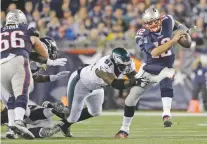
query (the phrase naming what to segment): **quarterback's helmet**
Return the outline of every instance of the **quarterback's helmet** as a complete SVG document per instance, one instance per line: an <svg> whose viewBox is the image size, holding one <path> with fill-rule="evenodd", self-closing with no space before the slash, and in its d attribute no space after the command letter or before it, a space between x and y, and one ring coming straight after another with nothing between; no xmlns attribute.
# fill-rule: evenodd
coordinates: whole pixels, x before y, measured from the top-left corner
<svg viewBox="0 0 207 144"><path fill-rule="evenodd" d="M160 30L161 26L161 19L160 14L158 10L154 8L150 8L146 9L142 15L142 18L143 26L147 29L152 32L156 32Z"/></svg>
<svg viewBox="0 0 207 144"><path fill-rule="evenodd" d="M6 25L13 24L27 24L27 20L26 17L22 11L18 9L14 9L14 10L9 11L6 16Z"/></svg>
<svg viewBox="0 0 207 144"><path fill-rule="evenodd" d="M55 41L52 39L48 37L43 37L41 38L40 39L40 40L48 51L49 57L49 58L53 60L57 58L58 50L58 48Z"/></svg>
<svg viewBox="0 0 207 144"><path fill-rule="evenodd" d="M119 47L117 48L116 48L112 51L112 55L111 55L113 62L114 60L115 65L118 69L120 72L125 72L131 65L131 60L129 52L123 48Z"/></svg>

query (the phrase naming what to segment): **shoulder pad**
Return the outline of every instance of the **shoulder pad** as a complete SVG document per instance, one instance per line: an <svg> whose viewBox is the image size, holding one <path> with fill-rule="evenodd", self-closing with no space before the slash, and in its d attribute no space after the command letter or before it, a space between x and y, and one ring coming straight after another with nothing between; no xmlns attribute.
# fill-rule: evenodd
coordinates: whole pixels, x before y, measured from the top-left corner
<svg viewBox="0 0 207 144"><path fill-rule="evenodd" d="M31 27L27 29L29 30L27 31L30 31L31 36L34 36L39 37L40 34L39 34L38 30L32 27Z"/></svg>
<svg viewBox="0 0 207 144"><path fill-rule="evenodd" d="M148 35L149 33L149 31L147 29L143 28L142 28L138 30L135 36L135 39L139 39Z"/></svg>

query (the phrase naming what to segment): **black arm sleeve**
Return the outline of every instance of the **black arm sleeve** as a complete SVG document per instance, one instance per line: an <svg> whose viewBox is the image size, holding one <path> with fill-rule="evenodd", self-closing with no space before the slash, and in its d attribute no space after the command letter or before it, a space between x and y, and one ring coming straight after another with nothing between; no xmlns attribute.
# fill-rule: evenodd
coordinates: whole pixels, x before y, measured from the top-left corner
<svg viewBox="0 0 207 144"><path fill-rule="evenodd" d="M129 83L127 84L125 84L125 81L128 81L124 79L114 79L111 84L112 87L119 90L125 89L135 85L136 82L135 79L129 79Z"/></svg>
<svg viewBox="0 0 207 144"><path fill-rule="evenodd" d="M50 82L50 78L49 75L42 75L38 74L38 75L33 76L33 79L35 83L39 83Z"/></svg>
<svg viewBox="0 0 207 144"><path fill-rule="evenodd" d="M38 30L32 27L27 30L29 31L31 36L34 36L39 37L39 33Z"/></svg>
<svg viewBox="0 0 207 144"><path fill-rule="evenodd" d="M48 59L44 57L43 57L38 54L34 52L31 52L30 55L30 59L37 62L44 64L46 64Z"/></svg>

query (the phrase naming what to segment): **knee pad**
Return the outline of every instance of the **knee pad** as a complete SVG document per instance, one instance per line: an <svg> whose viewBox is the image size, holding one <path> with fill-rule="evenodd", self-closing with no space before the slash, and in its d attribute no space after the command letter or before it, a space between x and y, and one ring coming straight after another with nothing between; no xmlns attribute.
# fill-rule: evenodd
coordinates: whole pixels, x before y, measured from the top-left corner
<svg viewBox="0 0 207 144"><path fill-rule="evenodd" d="M160 83L161 97L171 97L172 99L173 95L172 80L170 78L167 78L163 79Z"/></svg>
<svg viewBox="0 0 207 144"><path fill-rule="evenodd" d="M97 116L100 116L101 115L101 111L97 111L90 114L95 117Z"/></svg>
<svg viewBox="0 0 207 144"><path fill-rule="evenodd" d="M26 95L21 95L17 97L15 103L15 108L18 107L20 107L26 109L28 99Z"/></svg>
<svg viewBox="0 0 207 144"><path fill-rule="evenodd" d="M99 109L91 111L88 112L93 116L96 117L100 115L101 115L102 111L102 108L99 108Z"/></svg>
<svg viewBox="0 0 207 144"><path fill-rule="evenodd" d="M15 107L15 97L13 95L11 98L10 96L7 103L8 109L14 109Z"/></svg>

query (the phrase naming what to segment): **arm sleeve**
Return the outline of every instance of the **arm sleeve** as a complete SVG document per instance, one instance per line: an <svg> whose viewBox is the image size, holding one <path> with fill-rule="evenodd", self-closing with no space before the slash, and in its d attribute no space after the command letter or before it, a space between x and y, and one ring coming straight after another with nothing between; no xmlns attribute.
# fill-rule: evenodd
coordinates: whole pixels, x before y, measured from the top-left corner
<svg viewBox="0 0 207 144"><path fill-rule="evenodd" d="M28 27L28 32L30 36L34 36L39 37L39 33L38 30L32 27L30 27L29 29Z"/></svg>
<svg viewBox="0 0 207 144"><path fill-rule="evenodd" d="M169 19L170 18L172 22L172 29L173 31L178 30L182 30L186 32L190 31L189 30L186 26L175 20L174 19L172 15L168 15Z"/></svg>

